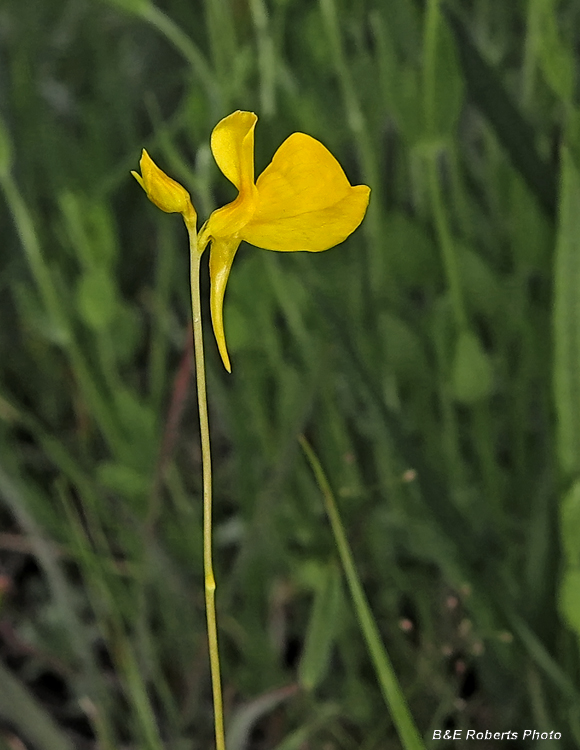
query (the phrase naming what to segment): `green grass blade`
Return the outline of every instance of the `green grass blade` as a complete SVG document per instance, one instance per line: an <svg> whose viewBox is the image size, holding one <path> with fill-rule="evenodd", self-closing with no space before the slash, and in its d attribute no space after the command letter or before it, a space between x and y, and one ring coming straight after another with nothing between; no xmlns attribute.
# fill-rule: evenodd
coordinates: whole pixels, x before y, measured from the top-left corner
<svg viewBox="0 0 580 750"><path fill-rule="evenodd" d="M517 168L547 214L554 218L556 211L556 179L553 170L541 159L536 148L534 131L529 123L524 119L507 93L497 73L484 59L472 41L469 34L462 21L451 11L447 9L446 16L455 38L462 65L462 69L467 85L467 93L473 103L490 122L499 140L507 151L513 164Z"/></svg>
<svg viewBox="0 0 580 750"><path fill-rule="evenodd" d="M580 471L580 214L578 210L580 203L580 177L568 149L563 147L562 154L560 204L555 263L555 294L553 323L554 329L554 394L557 417L557 441L560 466L566 477L577 476Z"/></svg>
<svg viewBox="0 0 580 750"><path fill-rule="evenodd" d="M327 675L338 626L342 619L341 612L343 605L340 570L336 564L332 564L321 572L321 578L315 595L303 651L298 670L299 683L307 690L315 690Z"/></svg>
<svg viewBox="0 0 580 750"><path fill-rule="evenodd" d="M322 493L326 512L330 522L348 586L353 600L356 616L364 636L383 695L405 750L421 750L424 745L413 719L399 684L389 657L383 644L376 624L361 584L332 491L318 458L305 438L301 435L299 442L316 478L317 483Z"/></svg>
<svg viewBox="0 0 580 750"><path fill-rule="evenodd" d="M0 692L0 717L7 720L16 727L19 732L39 750L73 750L73 746L64 732L60 730L51 717L25 686L0 662L0 684L2 688Z"/></svg>

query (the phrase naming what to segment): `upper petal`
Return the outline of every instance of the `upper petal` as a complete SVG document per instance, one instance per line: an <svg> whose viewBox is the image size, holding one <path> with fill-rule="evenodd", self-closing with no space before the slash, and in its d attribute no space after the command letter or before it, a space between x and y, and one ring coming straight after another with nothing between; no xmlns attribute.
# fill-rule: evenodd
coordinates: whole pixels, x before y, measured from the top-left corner
<svg viewBox="0 0 580 750"><path fill-rule="evenodd" d="M257 120L255 113L238 110L220 121L214 128L211 138L211 149L217 164L224 175L242 192L254 184L254 130Z"/></svg>
<svg viewBox="0 0 580 750"><path fill-rule="evenodd" d="M258 200L257 207L251 219L242 231L243 239L265 249L286 251L299 250L319 251L327 249L345 240L362 221L368 205L370 190L367 186L351 186L341 166L324 145L315 139L302 133L294 133L279 147L272 160L257 181Z"/></svg>
<svg viewBox="0 0 580 750"><path fill-rule="evenodd" d="M208 222L208 233L213 237L225 237L237 235L251 218L257 205L257 192L254 183L254 132L257 116L251 112L237 111L220 121L213 131L211 139L211 146L214 157L222 172L240 190L237 198L231 203L213 212Z"/></svg>

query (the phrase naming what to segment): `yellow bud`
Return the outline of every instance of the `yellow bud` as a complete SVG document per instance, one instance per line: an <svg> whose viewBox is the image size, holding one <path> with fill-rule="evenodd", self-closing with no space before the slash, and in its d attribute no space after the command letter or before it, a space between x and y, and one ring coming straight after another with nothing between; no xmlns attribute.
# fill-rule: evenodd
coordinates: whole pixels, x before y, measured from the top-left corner
<svg viewBox="0 0 580 750"><path fill-rule="evenodd" d="M132 174L146 192L148 198L160 209L168 213L181 213L188 223L195 220L196 216L189 194L184 187L164 173L153 161L144 148L140 162L141 175L132 170Z"/></svg>

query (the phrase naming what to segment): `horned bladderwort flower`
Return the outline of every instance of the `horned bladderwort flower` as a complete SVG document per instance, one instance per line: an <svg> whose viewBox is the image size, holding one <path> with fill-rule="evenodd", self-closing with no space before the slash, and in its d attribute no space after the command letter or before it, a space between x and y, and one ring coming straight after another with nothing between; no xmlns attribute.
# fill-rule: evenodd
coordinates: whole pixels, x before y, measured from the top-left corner
<svg viewBox="0 0 580 750"><path fill-rule="evenodd" d="M221 120L212 133L211 148L219 168L238 190L238 196L233 202L213 212L197 235L197 217L188 192L156 166L144 149L140 162L141 174L133 173L151 201L165 212L182 214L189 234L191 262L191 295L203 472L203 533L205 590L208 636L214 707L216 750L225 750L225 742L215 600L215 583L212 561L212 520L211 457L205 374L199 281L200 261L203 252L210 242L210 304L214 334L226 370L231 371L223 327L223 304L226 285L235 254L242 240L268 250L317 252L330 248L346 239L362 221L368 205L370 190L366 185L352 187L338 162L320 142L302 133L294 133L284 141L263 173L254 182L254 130L257 120L255 113L238 111Z"/></svg>
<svg viewBox="0 0 580 750"><path fill-rule="evenodd" d="M242 240L264 249L278 251L324 251L342 242L358 227L365 214L371 189L363 185L352 187L338 162L319 141L303 133L294 133L283 142L262 174L254 183L254 133L257 117L254 113L238 111L223 119L214 129L211 139L212 152L221 171L239 191L237 198L231 203L213 212L201 230L199 240L201 249L211 240L210 263L211 294L210 305L214 332L224 366L231 371L223 325L223 300L230 269L236 252Z"/></svg>
<svg viewBox="0 0 580 750"><path fill-rule="evenodd" d="M364 185L351 186L340 164L319 141L303 133L294 133L283 142L262 174L254 181L254 131L258 116L251 112L237 111L220 121L214 129L211 138L211 149L221 171L238 190L238 196L233 202L213 212L201 229L197 241L200 254L210 242L210 306L214 333L223 362L227 370L231 371L223 324L223 308L225 289L235 254L242 240L264 249L278 251L324 251L344 241L361 223L369 202L370 188ZM163 210L181 212L187 221L185 212L191 204L187 192L157 168L144 150L141 162L142 179L135 173L150 199Z"/></svg>

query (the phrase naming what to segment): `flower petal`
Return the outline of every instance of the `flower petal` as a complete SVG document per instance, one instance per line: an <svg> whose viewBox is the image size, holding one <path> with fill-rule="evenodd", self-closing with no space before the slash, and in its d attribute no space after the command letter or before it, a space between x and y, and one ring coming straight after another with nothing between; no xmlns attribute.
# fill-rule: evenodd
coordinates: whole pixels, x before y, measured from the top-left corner
<svg viewBox="0 0 580 750"><path fill-rule="evenodd" d="M257 192L255 186L252 185L250 190L246 192L240 192L237 198L232 202L213 212L207 222L207 232L212 238L233 236L238 234L247 224L254 214L257 204Z"/></svg>
<svg viewBox="0 0 580 750"><path fill-rule="evenodd" d="M210 277L210 306L213 330L222 360L227 371L232 372L226 344L223 322L223 305L226 285L235 254L241 241L239 238L229 237L227 238L213 238L210 253L209 265Z"/></svg>
<svg viewBox="0 0 580 750"><path fill-rule="evenodd" d="M306 212L297 216L281 217L265 222L260 222L253 219L243 230L241 238L260 248L278 251L299 251L320 252L340 244L359 226L366 212L371 188L361 185L350 188L350 193L332 206L312 212Z"/></svg>
<svg viewBox="0 0 580 750"><path fill-rule="evenodd" d="M250 112L238 111L220 121L213 131L211 139L211 146L214 157L224 175L238 188L239 194L233 202L213 212L208 222L208 233L213 237L224 237L237 234L248 222L254 213L257 203L257 192L254 183L254 132L257 116Z"/></svg>
<svg viewBox="0 0 580 750"><path fill-rule="evenodd" d="M302 133L294 133L279 147L272 160L257 181L258 203L255 213L241 233L243 239L259 247L272 250L293 251L298 250L319 251L327 249L341 242L353 232L363 219L369 200L370 189L363 185L352 187L338 162L320 141Z"/></svg>
<svg viewBox="0 0 580 750"><path fill-rule="evenodd" d="M242 192L249 189L254 184L254 129L258 118L254 113L238 110L220 121L213 130L211 138L211 147L215 160L223 174Z"/></svg>

